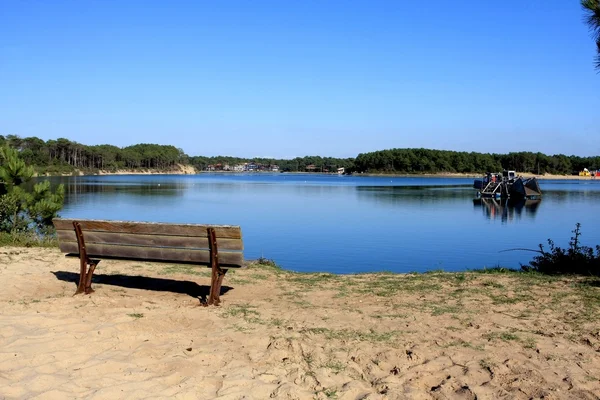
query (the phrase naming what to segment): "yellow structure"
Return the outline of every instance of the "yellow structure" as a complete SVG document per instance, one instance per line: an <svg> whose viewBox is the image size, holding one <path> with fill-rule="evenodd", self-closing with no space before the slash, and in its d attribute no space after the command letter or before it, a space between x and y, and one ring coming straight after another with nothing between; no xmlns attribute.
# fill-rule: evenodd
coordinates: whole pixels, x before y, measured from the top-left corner
<svg viewBox="0 0 600 400"><path fill-rule="evenodd" d="M582 172L581 170L579 173L579 176L591 176L590 171L586 168L584 168Z"/></svg>

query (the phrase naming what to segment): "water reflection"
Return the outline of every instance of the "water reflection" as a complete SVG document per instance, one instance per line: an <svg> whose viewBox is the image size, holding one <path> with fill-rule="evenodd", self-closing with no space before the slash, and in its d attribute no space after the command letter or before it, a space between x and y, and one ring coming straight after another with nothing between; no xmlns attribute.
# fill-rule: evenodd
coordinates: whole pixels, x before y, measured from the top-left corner
<svg viewBox="0 0 600 400"><path fill-rule="evenodd" d="M508 199L502 200L498 200L491 198L480 198L472 200L475 208L481 208L482 211L485 217L492 220L499 219L504 223L509 223L522 218L523 216L533 220L535 217L541 203L541 199L533 200L528 199L514 200Z"/></svg>
<svg viewBox="0 0 600 400"><path fill-rule="evenodd" d="M359 186L355 187L359 200L363 200L376 203L385 204L391 204L400 206L411 204L432 204L444 202L457 202L467 201L472 198L473 192L471 188L462 185L453 186L447 185L445 186L401 186L391 187Z"/></svg>
<svg viewBox="0 0 600 400"><path fill-rule="evenodd" d="M105 180L98 180L88 177L53 177L48 179L53 187L63 183L65 190L65 205L82 202L81 201L85 195L100 195L110 197L117 196L121 194L129 196L163 197L168 196L170 197L183 195L188 186L184 182L178 181L169 181L157 182L151 181L129 182Z"/></svg>

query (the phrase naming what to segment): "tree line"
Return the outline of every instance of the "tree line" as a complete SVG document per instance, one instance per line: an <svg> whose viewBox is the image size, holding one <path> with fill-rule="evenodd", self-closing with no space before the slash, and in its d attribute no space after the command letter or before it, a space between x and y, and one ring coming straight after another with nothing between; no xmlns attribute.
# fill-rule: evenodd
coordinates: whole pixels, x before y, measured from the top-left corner
<svg viewBox="0 0 600 400"><path fill-rule="evenodd" d="M424 149L392 149L359 154L355 161L355 171L360 172L389 173L476 173L500 171L506 169L537 174L552 174L569 175L576 174L584 168L592 170L600 169L600 156L591 157L567 156L561 154L548 156L542 153L524 152L513 152L506 154L497 154Z"/></svg>
<svg viewBox="0 0 600 400"><path fill-rule="evenodd" d="M189 157L183 150L170 145L146 144L138 144L121 148L113 145L86 145L63 138L45 141L36 137L28 137L24 138L14 135L0 135L0 146L5 145L18 151L21 159L28 165L33 166L38 173L60 174L70 173L76 170L89 171L101 170L112 171L120 169L148 169L169 170L177 164L191 165L200 170L205 170L209 165L226 164L233 166L250 162L262 165L277 165L281 171L306 171L309 166L315 166L315 171L333 170L340 167L349 168L353 166L354 158L342 159L338 158L314 156L298 157L293 159L245 158L222 156L211 157L199 156Z"/></svg>
<svg viewBox="0 0 600 400"><path fill-rule="evenodd" d="M180 163L186 163L187 157L182 150L170 145L144 144L138 144L122 148L111 145L85 145L63 138L45 141L36 137L21 138L15 135L0 136L0 146L6 145L19 151L20 158L28 165L35 167L37 172L50 173L60 173L71 172L76 169L83 170L107 170L148 168L166 170Z"/></svg>
<svg viewBox="0 0 600 400"><path fill-rule="evenodd" d="M246 158L218 156L214 157L197 156L193 156L189 158L189 163L199 170L204 170L210 165L217 165L217 164L234 166L251 162L258 165L269 166L278 166L280 171L285 172L304 172L310 170L309 167L314 167L314 172L332 172L340 168L351 169L354 164L354 158L340 158L313 156L298 157L291 159L262 158L258 157L248 159Z"/></svg>
<svg viewBox="0 0 600 400"><path fill-rule="evenodd" d="M600 156L586 157L560 155L546 155L542 153L524 152L513 152L506 154L496 154L472 152L463 152L417 148L391 149L359 154L356 158L339 158L315 156L298 157L291 159L259 158L188 156L183 150L171 145L145 144L138 144L121 148L109 144L89 146L62 138L45 141L36 137L21 138L14 135L0 136L0 146L5 145L18 151L20 157L26 164L35 168L36 172L53 174L70 173L77 169L87 172L92 172L97 170L138 169L144 168L148 169L169 170L177 164L191 165L200 170L204 170L210 165L220 164L233 166L250 162L267 166L277 165L280 171L287 172L324 171L334 172L341 167L350 172L393 173L478 173L499 171L507 169L538 174L548 173L553 174L572 175L585 168L592 170L600 169Z"/></svg>

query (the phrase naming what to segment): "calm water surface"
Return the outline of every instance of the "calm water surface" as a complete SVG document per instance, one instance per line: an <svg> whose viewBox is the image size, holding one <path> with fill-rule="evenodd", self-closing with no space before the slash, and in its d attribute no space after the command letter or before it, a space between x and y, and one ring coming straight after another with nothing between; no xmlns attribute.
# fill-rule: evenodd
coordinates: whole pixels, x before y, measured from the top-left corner
<svg viewBox="0 0 600 400"><path fill-rule="evenodd" d="M475 202L471 179L405 177L401 178L282 174L201 174L192 176L176 175L138 175L53 178L53 183L65 183L67 195L62 217L168 222L241 225L243 233L246 259L265 257L273 259L284 268L299 271L326 271L336 273L349 273L386 270L397 272L422 271L437 269L452 271L497 266L516 267L529 261L534 253L504 250L515 248L534 248L551 237L559 245L567 245L576 222L582 222L583 244L594 245L600 243L600 181L542 181L543 200L509 207L493 201Z"/></svg>

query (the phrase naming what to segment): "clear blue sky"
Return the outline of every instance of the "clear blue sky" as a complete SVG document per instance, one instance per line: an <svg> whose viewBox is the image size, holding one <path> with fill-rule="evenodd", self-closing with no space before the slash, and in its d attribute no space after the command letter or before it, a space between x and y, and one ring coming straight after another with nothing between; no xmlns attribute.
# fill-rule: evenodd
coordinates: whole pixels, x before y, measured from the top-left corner
<svg viewBox="0 0 600 400"><path fill-rule="evenodd" d="M585 25L578 0L338 1L107 1L22 1L0 0L0 133L39 137L45 140L63 137L85 144L107 143L122 146L138 143L172 144L192 155L215 155L291 157L313 154L346 157L369 151L398 147L416 147L487 152L534 151L583 155L600 155L600 75L592 68L596 48Z"/></svg>

